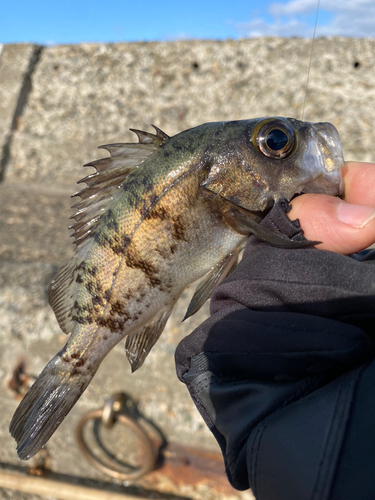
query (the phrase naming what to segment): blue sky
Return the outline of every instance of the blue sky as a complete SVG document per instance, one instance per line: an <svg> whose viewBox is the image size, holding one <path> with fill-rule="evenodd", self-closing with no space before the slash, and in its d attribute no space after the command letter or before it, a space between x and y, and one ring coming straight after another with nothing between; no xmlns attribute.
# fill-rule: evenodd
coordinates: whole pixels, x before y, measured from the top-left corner
<svg viewBox="0 0 375 500"><path fill-rule="evenodd" d="M278 36L312 36L317 0L281 0L277 1L261 0L187 0L183 2L167 0L160 1L150 0L134 1L116 0L104 2L97 0L16 0L3 2L0 19L0 43L33 42L44 44L62 44L66 43L168 40L199 38L219 39L273 35ZM375 0L321 0L317 36L339 35L344 36L375 36Z"/></svg>

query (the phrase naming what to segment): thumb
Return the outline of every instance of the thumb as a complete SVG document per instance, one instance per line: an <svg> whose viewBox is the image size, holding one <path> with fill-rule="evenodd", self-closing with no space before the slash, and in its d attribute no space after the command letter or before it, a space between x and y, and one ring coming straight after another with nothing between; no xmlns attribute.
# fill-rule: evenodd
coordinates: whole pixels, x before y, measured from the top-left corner
<svg viewBox="0 0 375 500"><path fill-rule="evenodd" d="M323 195L306 194L297 197L291 202L292 210L288 213L288 217L293 220L298 218L303 229L305 237L310 240L321 241L322 243L316 248L328 250L343 254L349 254L358 252L366 248L375 242L375 209L368 206L350 204L340 199L331 196Z"/></svg>

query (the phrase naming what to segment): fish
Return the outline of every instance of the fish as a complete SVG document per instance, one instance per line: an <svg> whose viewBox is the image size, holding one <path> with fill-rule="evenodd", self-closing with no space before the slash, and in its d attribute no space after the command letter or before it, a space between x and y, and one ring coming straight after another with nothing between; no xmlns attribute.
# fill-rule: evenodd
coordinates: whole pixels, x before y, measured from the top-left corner
<svg viewBox="0 0 375 500"><path fill-rule="evenodd" d="M333 124L304 122L293 118L274 117L203 124L171 137L154 125L155 133L131 129L138 137L138 143L119 143L102 146L111 156L87 163L97 171L80 180L87 186L73 196L79 196L72 226L76 247L74 256L58 271L49 288L49 300L62 331L70 335L66 344L46 366L17 408L10 425L10 431L17 443L17 453L21 459L30 459L44 446L90 383L102 360L121 339L125 338L126 355L133 371L139 368L160 336L175 304L186 287L201 278L184 319L198 311L216 287L237 265L239 255L251 233L272 245L288 248L304 248L317 243L308 241L293 241L279 232L262 227L260 223L275 203L281 200L289 200L301 193L324 193L335 196L343 195L343 183L340 170L344 163L339 135Z"/></svg>

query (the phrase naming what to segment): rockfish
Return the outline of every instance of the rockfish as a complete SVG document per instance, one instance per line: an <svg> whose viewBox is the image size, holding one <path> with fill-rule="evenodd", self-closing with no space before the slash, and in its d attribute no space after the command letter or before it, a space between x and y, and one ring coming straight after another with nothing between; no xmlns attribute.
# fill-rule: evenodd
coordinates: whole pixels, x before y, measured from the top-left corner
<svg viewBox="0 0 375 500"><path fill-rule="evenodd" d="M18 444L17 452L21 459L29 459L46 443L89 384L104 357L122 338L126 337L126 353L133 371L140 367L162 332L174 305L187 285L204 276L189 306L186 317L195 313L209 297L214 288L236 265L239 253L251 233L274 245L293 248L311 245L311 242L295 242L278 232L264 228L258 224L276 201L306 192L342 195L343 185L340 169L344 163L339 136L334 126L328 123L309 123L289 118L268 118L205 124L170 137L155 126L156 134L134 130L140 141L136 144L113 144L101 147L109 150L110 156L87 164L97 171L81 180L88 185L76 194L82 199L74 205L77 211L73 225L76 248L74 257L60 269L49 288L49 300L61 328L70 337L67 343L47 365L20 404L11 422L10 431Z"/></svg>

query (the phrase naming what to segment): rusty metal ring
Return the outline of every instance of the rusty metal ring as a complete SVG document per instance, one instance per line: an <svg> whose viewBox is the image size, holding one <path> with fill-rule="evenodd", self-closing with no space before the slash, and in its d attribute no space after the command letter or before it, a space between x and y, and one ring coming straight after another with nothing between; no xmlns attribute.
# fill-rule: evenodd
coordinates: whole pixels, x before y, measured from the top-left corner
<svg viewBox="0 0 375 500"><path fill-rule="evenodd" d="M143 453L144 459L141 465L134 470L130 472L126 469L122 468L117 465L109 466L105 464L92 452L84 438L84 426L91 420L100 420L102 424L104 408L91 411L83 415L76 428L76 437L79 448L90 464L100 471L114 478L128 481L137 479L143 476L155 468L157 457L156 451L152 441L144 430L135 419L121 413L116 415L116 420L128 427L133 431L140 442L140 445L143 449ZM106 453L110 463L115 464L114 460Z"/></svg>

